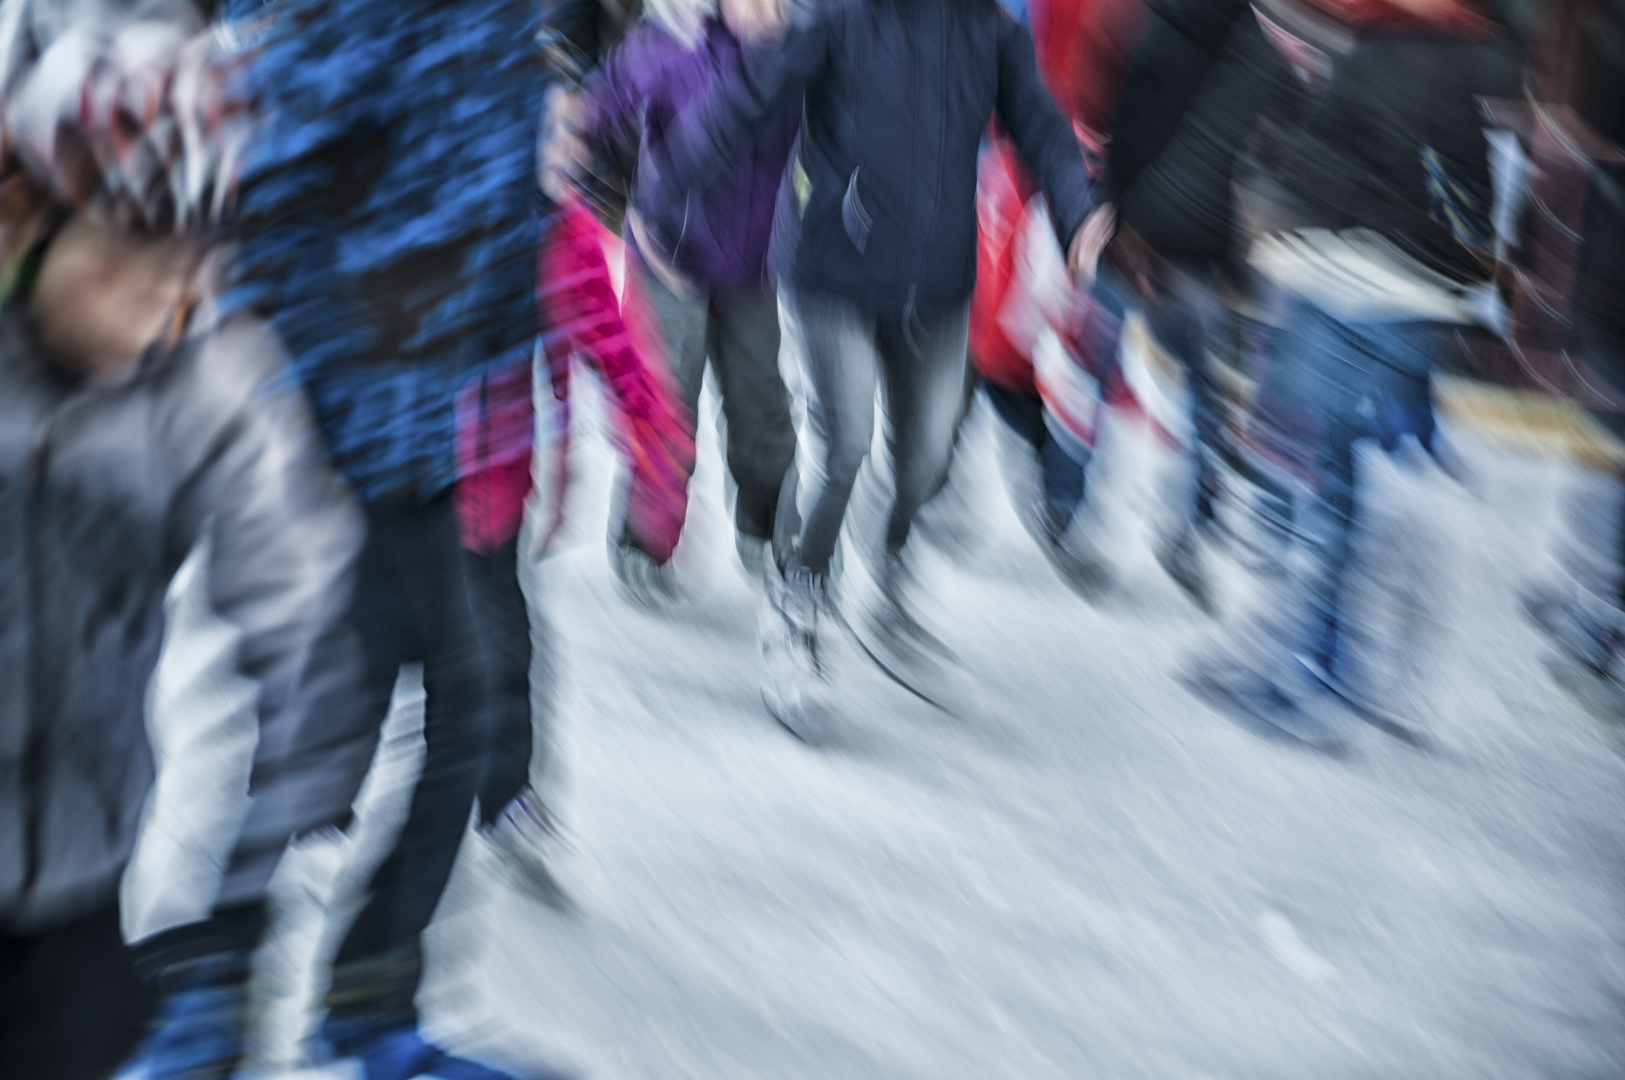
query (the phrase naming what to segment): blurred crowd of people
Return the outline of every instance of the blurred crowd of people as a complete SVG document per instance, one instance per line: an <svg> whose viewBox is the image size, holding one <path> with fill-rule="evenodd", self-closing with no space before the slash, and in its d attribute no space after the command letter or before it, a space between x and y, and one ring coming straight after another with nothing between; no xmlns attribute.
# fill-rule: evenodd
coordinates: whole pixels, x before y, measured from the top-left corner
<svg viewBox="0 0 1625 1080"><path fill-rule="evenodd" d="M981 398L1010 435L1009 495L1041 558L1087 603L1110 596L1117 576L1098 535L1094 450L1108 415L1138 415L1182 464L1163 497L1154 555L1195 606L1226 619L1229 647L1187 666L1192 691L1314 748L1336 750L1354 716L1420 745L1426 719L1369 692L1349 583L1370 498L1357 465L1362 442L1465 478L1435 416L1435 376L1497 348L1538 375L1549 353L1588 391L1571 391L1615 436L1625 430L1625 197L1620 193L1625 12L1618 4L1493 5L1475 0L713 0L398 3L394 0L3 0L0 4L0 566L0 1073L8 1077L230 1076L244 1055L248 980L267 927L266 883L291 840L347 829L403 665L422 666L425 757L405 822L330 960L314 1059L360 1059L367 1078L506 1076L426 1040L416 1010L422 941L470 826L544 896L565 902L550 863L561 837L549 783L556 632L521 582L562 530L575 383L596 374L621 466L607 539L611 565L628 601L682 618L681 544L706 370L719 397L738 561L760 590L761 695L769 716L814 749L843 724L831 636L848 634L885 673L928 702L951 709L966 672L920 611L911 528L950 480L960 429ZM206 543L209 603L241 633L237 664L260 687L248 807L207 918L125 944L117 897L155 775L143 704L163 638L163 598L183 559ZM1569 656L1604 678L1625 663L1625 473L1613 463L1579 508L1569 575L1531 588L1527 610ZM1549 23L1597 43L1570 102L1553 103L1534 44ZM842 532L878 430L889 505L874 551ZM1227 611L1214 581L1220 551L1254 569L1261 598Z"/></svg>

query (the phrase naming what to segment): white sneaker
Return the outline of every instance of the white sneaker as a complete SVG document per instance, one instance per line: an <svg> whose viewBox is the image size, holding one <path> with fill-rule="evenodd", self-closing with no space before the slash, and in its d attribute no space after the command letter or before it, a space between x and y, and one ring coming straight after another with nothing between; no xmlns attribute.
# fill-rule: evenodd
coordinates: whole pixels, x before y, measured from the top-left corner
<svg viewBox="0 0 1625 1080"><path fill-rule="evenodd" d="M787 579L775 573L768 578L768 593L759 616L759 641L763 663L761 693L766 708L781 725L803 741L813 745L826 739L830 727L826 696L828 677L818 651L819 609L826 605L823 584L808 570L800 567Z"/></svg>
<svg viewBox="0 0 1625 1080"><path fill-rule="evenodd" d="M556 821L532 788L527 785L494 822L478 831L525 891L556 909L569 910L572 906L566 893L555 874L556 867L571 850Z"/></svg>

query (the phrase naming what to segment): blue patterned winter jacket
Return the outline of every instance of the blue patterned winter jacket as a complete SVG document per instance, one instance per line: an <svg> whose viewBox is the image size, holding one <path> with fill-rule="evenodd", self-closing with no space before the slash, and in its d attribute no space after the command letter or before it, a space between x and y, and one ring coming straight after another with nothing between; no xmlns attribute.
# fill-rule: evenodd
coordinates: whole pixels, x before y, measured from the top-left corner
<svg viewBox="0 0 1625 1080"><path fill-rule="evenodd" d="M366 501L401 495L430 498L456 481L454 395L493 366L528 361L535 335L535 150L545 88L532 0L280 0L253 13L262 20L248 77L265 116L242 172L236 281L227 306L263 311L284 338L338 469Z"/></svg>

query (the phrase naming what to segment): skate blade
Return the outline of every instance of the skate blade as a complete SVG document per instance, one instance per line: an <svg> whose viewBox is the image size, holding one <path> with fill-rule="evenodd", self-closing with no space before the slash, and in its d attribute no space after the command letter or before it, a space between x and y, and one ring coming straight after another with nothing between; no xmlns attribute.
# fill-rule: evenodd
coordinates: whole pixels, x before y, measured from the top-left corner
<svg viewBox="0 0 1625 1080"><path fill-rule="evenodd" d="M953 704L963 696L952 691L951 679L944 677L932 684L918 678L916 673L911 673L883 648L869 640L869 633L859 631L842 616L838 621L846 635L868 658L889 679L925 703L951 716L956 715Z"/></svg>
<svg viewBox="0 0 1625 1080"><path fill-rule="evenodd" d="M1177 675L1176 679L1189 691L1248 730L1262 737L1305 747L1335 758L1345 757L1349 751L1348 743L1341 733L1297 703L1292 702L1278 693L1258 693L1216 673L1202 669Z"/></svg>
<svg viewBox="0 0 1625 1080"><path fill-rule="evenodd" d="M799 742L810 747L822 746L828 743L833 727L834 715L833 710L828 704L808 701L792 704L781 700L763 688L761 696L764 707L775 722Z"/></svg>
<svg viewBox="0 0 1625 1080"><path fill-rule="evenodd" d="M1355 716L1386 734L1419 750L1433 750L1433 743L1421 730L1401 719L1397 714L1368 702L1353 694L1347 686L1323 672L1317 665L1299 657L1299 661L1320 687L1349 709Z"/></svg>

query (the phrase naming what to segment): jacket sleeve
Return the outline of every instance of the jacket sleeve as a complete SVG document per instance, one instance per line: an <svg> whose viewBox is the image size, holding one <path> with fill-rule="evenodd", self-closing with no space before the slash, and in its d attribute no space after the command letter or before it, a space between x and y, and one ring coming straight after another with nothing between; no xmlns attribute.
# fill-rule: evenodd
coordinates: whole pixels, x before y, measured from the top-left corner
<svg viewBox="0 0 1625 1080"><path fill-rule="evenodd" d="M612 42L613 33L606 34L606 11L602 0L541 0L541 30L538 40L553 69L570 81L578 81L598 64Z"/></svg>
<svg viewBox="0 0 1625 1080"><path fill-rule="evenodd" d="M584 108L580 136L588 157L586 167L593 178L625 195L629 180L635 170L646 102L636 78L640 68L653 59L643 47L644 27L640 25L581 84Z"/></svg>
<svg viewBox="0 0 1625 1080"><path fill-rule="evenodd" d="M1001 15L999 47L999 67L996 111L999 122L1010 136L1026 169L1036 178L1047 199L1052 221L1063 249L1067 248L1091 210L1088 175L1081 146L1039 76L1032 38L1026 29Z"/></svg>
<svg viewBox="0 0 1625 1080"><path fill-rule="evenodd" d="M218 433L179 501L175 535L178 544L205 537L209 543L207 588L213 608L239 631L238 666L258 687L258 739L250 776L250 805L217 898L217 908L251 903L260 897L282 851L292 836L326 825L345 823L370 762L381 718L370 714L362 690L362 653L348 619L353 573L364 534L361 516L350 495L327 465L300 387L284 374L271 334L252 320L238 319L214 333L197 359L205 392L196 407L224 414L201 421Z"/></svg>
<svg viewBox="0 0 1625 1080"><path fill-rule="evenodd" d="M1117 107L1108 146L1108 184L1112 200L1118 200L1169 141L1238 17L1251 16L1248 0L1155 0L1147 11L1143 29L1127 63L1116 97Z"/></svg>
<svg viewBox="0 0 1625 1080"><path fill-rule="evenodd" d="M745 49L741 63L714 76L705 92L685 106L667 132L663 144L662 171L680 187L690 191L705 187L738 155L740 149L776 121L826 65L831 37L838 33L844 7L839 7L788 29L780 41Z"/></svg>

